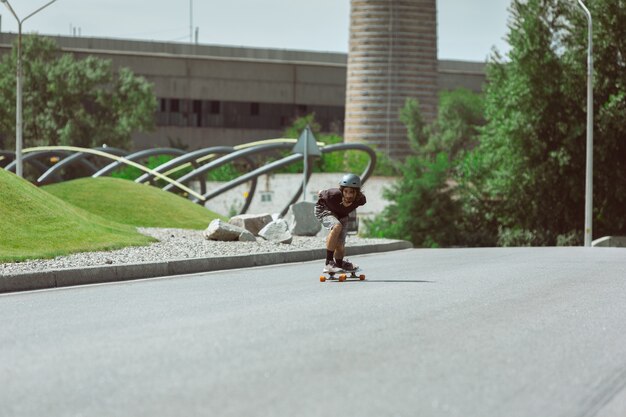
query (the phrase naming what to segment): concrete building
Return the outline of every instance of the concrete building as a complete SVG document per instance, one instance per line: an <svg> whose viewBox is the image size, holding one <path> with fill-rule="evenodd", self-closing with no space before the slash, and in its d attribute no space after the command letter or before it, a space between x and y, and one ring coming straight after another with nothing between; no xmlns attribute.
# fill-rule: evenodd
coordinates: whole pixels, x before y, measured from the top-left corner
<svg viewBox="0 0 626 417"><path fill-rule="evenodd" d="M92 55L111 60L114 68L128 67L154 84L154 89L159 105L155 114L156 126L155 132L134 134L133 141L136 149L183 144L193 149L217 145L233 145L263 139L279 137L295 117L314 112L324 131L343 134L346 97L347 71L347 54L303 51L155 42L92 38L54 36L53 38L64 52L71 53L80 58ZM437 61L436 74L437 90L462 87L479 92L485 79L483 63L452 61ZM3 32L0 36L0 55L9 53L15 34Z"/></svg>

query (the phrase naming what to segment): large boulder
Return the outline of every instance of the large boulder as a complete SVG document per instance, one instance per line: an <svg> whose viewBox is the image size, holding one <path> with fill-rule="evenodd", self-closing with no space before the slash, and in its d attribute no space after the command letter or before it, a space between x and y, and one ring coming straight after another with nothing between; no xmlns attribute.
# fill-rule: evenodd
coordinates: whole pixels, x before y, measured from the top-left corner
<svg viewBox="0 0 626 417"><path fill-rule="evenodd" d="M266 212L262 214L244 214L235 216L230 219L229 222L231 224L247 230L254 235L258 236L260 230L272 221L272 216Z"/></svg>
<svg viewBox="0 0 626 417"><path fill-rule="evenodd" d="M273 221L267 225L259 232L259 236L269 241L279 243L290 244L293 238L286 221L282 219L278 219Z"/></svg>
<svg viewBox="0 0 626 417"><path fill-rule="evenodd" d="M242 228L217 219L214 219L209 225L207 229L203 232L203 236L208 240L229 241L256 241L255 237L248 231Z"/></svg>
<svg viewBox="0 0 626 417"><path fill-rule="evenodd" d="M315 203L302 201L291 205L284 219L288 223L291 234L298 236L315 236L321 230L321 224L314 214Z"/></svg>

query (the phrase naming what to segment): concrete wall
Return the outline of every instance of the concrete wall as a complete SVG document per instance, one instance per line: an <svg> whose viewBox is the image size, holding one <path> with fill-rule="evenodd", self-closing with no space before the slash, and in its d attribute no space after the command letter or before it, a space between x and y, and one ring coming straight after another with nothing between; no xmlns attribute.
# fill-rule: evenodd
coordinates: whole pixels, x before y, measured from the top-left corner
<svg viewBox="0 0 626 417"><path fill-rule="evenodd" d="M180 141L191 149L217 145L234 145L256 140L279 137L294 117L315 111L318 116L326 117L324 124L326 130L341 134L346 94L347 54L287 50L137 41L110 39L66 37L58 36L53 38L65 52L72 53L81 58L92 55L111 60L115 68L128 67L154 84L154 91L160 100L178 99L185 100L213 100L244 106L259 102L262 110L255 120L246 119L247 114L240 114L226 125L199 126L158 125L154 132L133 134L134 147L138 150L158 146L169 146L170 140ZM484 64L458 61L438 61L436 90L464 87L479 92L484 81ZM0 55L9 53L16 34L0 33Z"/></svg>

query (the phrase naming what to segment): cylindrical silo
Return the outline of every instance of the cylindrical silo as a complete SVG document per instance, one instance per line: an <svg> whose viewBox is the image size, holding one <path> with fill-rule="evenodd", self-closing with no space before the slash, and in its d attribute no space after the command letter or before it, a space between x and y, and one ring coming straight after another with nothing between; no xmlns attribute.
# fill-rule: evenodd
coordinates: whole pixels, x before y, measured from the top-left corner
<svg viewBox="0 0 626 417"><path fill-rule="evenodd" d="M406 156L409 146L406 129L399 119L399 113L408 97L419 99L422 116L426 122L435 119L437 107L437 47L436 0L351 0L350 41L348 57L345 126L344 137L346 142L366 142L396 159Z"/></svg>

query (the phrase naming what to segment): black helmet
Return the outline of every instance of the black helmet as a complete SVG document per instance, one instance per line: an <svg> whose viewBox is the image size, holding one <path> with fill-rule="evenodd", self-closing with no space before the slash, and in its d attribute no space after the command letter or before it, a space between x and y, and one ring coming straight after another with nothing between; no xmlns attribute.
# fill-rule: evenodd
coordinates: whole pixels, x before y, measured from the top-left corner
<svg viewBox="0 0 626 417"><path fill-rule="evenodd" d="M361 188L361 182L360 177L354 174L345 174L339 184L342 187L356 188L359 189Z"/></svg>

